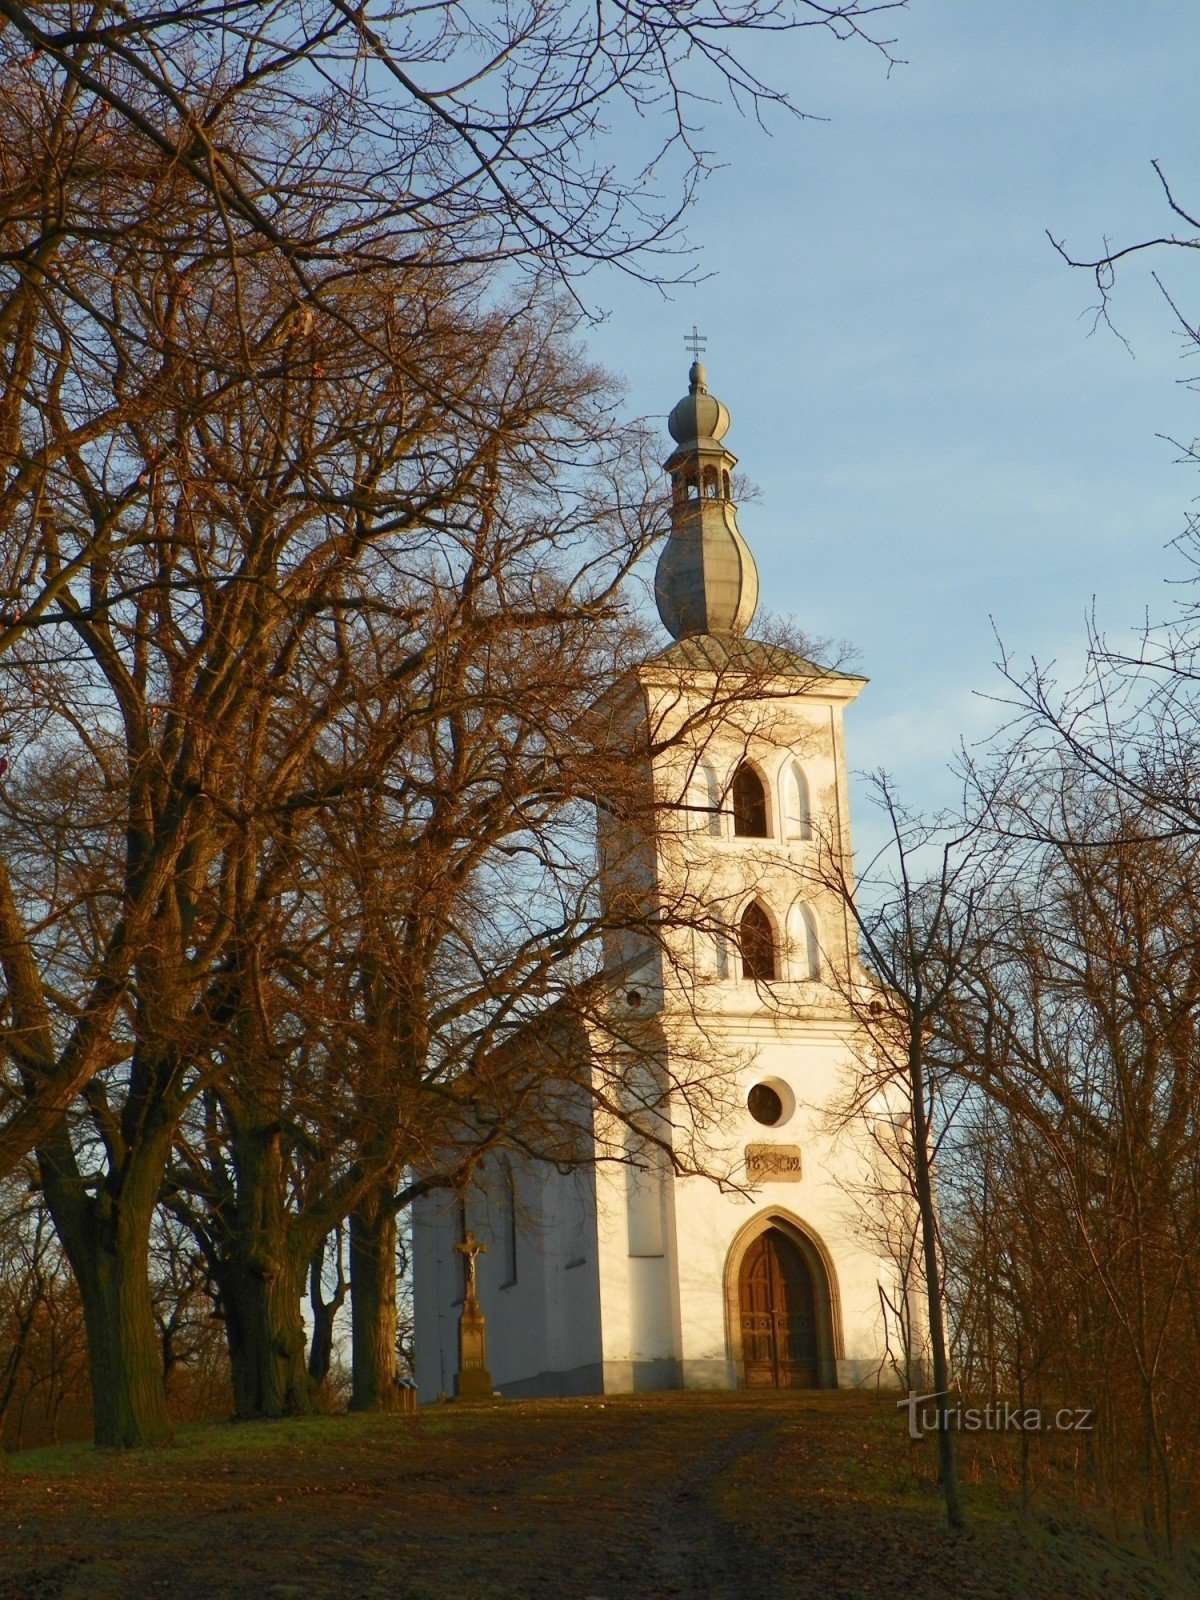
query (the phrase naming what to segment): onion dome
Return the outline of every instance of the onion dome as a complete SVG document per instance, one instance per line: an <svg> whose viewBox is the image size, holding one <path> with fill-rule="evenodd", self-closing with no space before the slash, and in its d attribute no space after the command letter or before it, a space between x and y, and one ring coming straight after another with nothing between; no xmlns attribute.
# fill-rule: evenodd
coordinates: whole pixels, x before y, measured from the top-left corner
<svg viewBox="0 0 1200 1600"><path fill-rule="evenodd" d="M689 393L675 405L668 418L668 430L678 445L686 445L703 441L719 442L728 430L730 423L729 411L722 403L708 392L706 370L699 361L694 361L689 372Z"/></svg>

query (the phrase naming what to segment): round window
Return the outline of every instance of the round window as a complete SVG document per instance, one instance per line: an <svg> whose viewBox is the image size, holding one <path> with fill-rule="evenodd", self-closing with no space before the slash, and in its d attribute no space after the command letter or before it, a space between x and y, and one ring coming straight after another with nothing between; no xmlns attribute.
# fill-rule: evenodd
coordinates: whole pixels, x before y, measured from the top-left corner
<svg viewBox="0 0 1200 1600"><path fill-rule="evenodd" d="M774 1126L782 1119L784 1110L782 1099L776 1090L766 1083L758 1083L750 1089L747 1099L748 1109L756 1121L766 1126Z"/></svg>

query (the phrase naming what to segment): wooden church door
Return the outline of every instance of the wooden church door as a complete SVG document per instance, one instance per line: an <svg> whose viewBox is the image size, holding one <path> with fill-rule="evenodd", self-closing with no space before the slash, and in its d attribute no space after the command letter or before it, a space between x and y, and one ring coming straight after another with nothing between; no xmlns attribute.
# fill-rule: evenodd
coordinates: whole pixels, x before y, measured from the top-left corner
<svg viewBox="0 0 1200 1600"><path fill-rule="evenodd" d="M745 1380L747 1386L814 1387L817 1382L817 1340L815 1295L812 1274L798 1247L779 1230L771 1227L750 1245L740 1267L739 1293Z"/></svg>

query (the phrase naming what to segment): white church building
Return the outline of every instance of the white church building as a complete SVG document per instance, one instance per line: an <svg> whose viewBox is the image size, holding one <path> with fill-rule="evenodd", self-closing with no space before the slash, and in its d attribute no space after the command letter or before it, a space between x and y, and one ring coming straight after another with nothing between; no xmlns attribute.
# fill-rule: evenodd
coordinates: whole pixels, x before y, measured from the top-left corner
<svg viewBox="0 0 1200 1600"><path fill-rule="evenodd" d="M674 642L639 670L636 705L667 736L652 779L656 792L681 797L638 859L657 893L675 895L681 883L710 910L683 933L680 960L623 958L607 990L611 1007L655 1022L671 1081L670 1052L694 1050L698 1030L722 1072L721 1087L698 1122L695 1106L673 1093L655 1113L661 1141L689 1155L672 1162L657 1144L594 1124L598 1153L624 1147L629 1157L572 1167L510 1156L489 1158L469 1194L428 1194L413 1207L416 1381L422 1402L454 1391L465 1270L455 1247L468 1227L489 1247L477 1264L493 1386L508 1398L695 1387L832 1387L897 1383L901 1324L920 1327L898 1227L881 1219L871 1180L902 1118L882 1101L840 1117L854 1073L857 1034L850 997L866 979L856 963L851 911L828 863L849 875L850 835L843 716L866 682L749 637L759 579L733 507L728 411L708 392L704 367L693 363L688 394L671 412L672 530L655 575L658 611ZM725 695L738 675L752 694Z"/></svg>

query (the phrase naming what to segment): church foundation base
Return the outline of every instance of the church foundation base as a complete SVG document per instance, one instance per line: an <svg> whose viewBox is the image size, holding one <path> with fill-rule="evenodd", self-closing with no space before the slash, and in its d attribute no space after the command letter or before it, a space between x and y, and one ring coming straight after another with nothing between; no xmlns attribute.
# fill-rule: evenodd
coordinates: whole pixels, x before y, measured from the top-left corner
<svg viewBox="0 0 1200 1600"><path fill-rule="evenodd" d="M684 1387L709 1387L729 1385L691 1385L681 1378L680 1363L670 1358L641 1361L615 1361L591 1363L572 1369L547 1371L524 1378L501 1382L497 1386L505 1398L516 1399L547 1398L594 1394L626 1394L680 1389Z"/></svg>
<svg viewBox="0 0 1200 1600"><path fill-rule="evenodd" d="M737 1374L733 1363L723 1359L689 1359L682 1362L682 1387L687 1389L714 1390L732 1389L737 1387Z"/></svg>
<svg viewBox="0 0 1200 1600"><path fill-rule="evenodd" d="M539 1399L604 1393L603 1368L600 1363L591 1363L572 1369L546 1371L525 1378L500 1382L497 1386L505 1399Z"/></svg>
<svg viewBox="0 0 1200 1600"><path fill-rule="evenodd" d="M683 1390L727 1390L745 1387L733 1361L719 1359L663 1360L593 1362L571 1369L545 1371L528 1377L499 1383L495 1385L505 1399L533 1399L591 1395L610 1395ZM874 1388L899 1391L903 1386L890 1370L881 1374L878 1361L867 1358L843 1358L836 1361L836 1371L824 1372L821 1387L845 1389Z"/></svg>
<svg viewBox="0 0 1200 1600"><path fill-rule="evenodd" d="M673 1357L636 1361L604 1362L605 1392L611 1394L649 1392L677 1389L681 1387L680 1365Z"/></svg>

